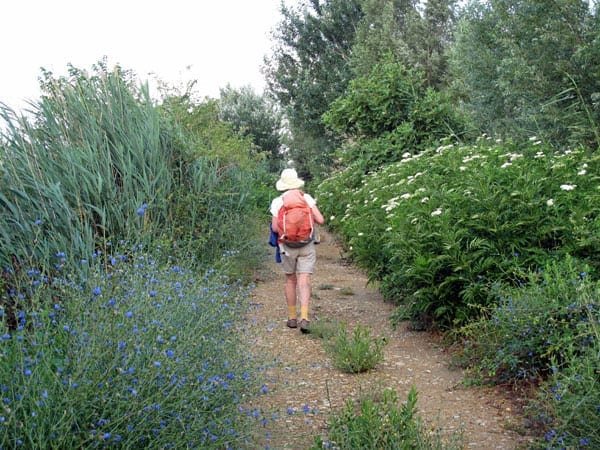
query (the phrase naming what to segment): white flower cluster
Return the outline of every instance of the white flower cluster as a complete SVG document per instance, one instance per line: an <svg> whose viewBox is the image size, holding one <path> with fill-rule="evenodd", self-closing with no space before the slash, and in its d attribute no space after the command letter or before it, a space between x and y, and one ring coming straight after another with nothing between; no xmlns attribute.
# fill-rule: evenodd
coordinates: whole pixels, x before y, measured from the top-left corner
<svg viewBox="0 0 600 450"><path fill-rule="evenodd" d="M578 185L570 184L562 184L561 186L560 184L560 189L566 191L570 191L574 190L577 186Z"/></svg>
<svg viewBox="0 0 600 450"><path fill-rule="evenodd" d="M396 208L399 204L398 202L399 198L400 197L393 197L384 205L381 207L387 212L389 212Z"/></svg>

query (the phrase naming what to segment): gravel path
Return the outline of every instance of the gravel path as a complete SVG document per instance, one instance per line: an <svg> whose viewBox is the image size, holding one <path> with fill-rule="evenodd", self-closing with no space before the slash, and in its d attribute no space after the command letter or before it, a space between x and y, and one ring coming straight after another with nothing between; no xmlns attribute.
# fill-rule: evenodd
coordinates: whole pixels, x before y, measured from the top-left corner
<svg viewBox="0 0 600 450"><path fill-rule="evenodd" d="M374 370L361 374L346 374L335 369L323 349L322 341L285 327L287 310L283 294L283 276L277 264L270 262L254 292L249 320L251 332L247 333L248 347L256 355L266 360L267 393L258 397L248 407L260 412L262 419L256 426L257 448L288 449L307 449L317 434L325 435L329 415L342 407L346 400L386 387L396 389L401 400L405 400L412 385L418 389L418 412L430 430L439 430L445 437L461 432L464 449L514 449L526 446L527 439L515 432L521 420L516 413L516 403L498 389L464 386L462 371L449 369L449 358L432 334L408 331L406 323L394 330L388 320L394 306L384 302L375 289L367 286L366 276L353 266L344 263L340 248L329 234L322 232L322 243L317 247L318 259L316 272L313 278L313 298L311 304L311 320L329 318L345 322L350 327L358 323L370 327L375 334L387 337L384 362Z"/></svg>

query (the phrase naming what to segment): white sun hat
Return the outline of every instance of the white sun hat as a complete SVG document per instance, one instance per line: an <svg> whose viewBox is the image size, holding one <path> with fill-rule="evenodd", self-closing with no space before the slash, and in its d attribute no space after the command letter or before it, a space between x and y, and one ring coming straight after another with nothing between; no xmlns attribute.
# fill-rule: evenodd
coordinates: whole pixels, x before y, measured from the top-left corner
<svg viewBox="0 0 600 450"><path fill-rule="evenodd" d="M276 183L276 189L279 191L283 191L291 189L296 189L301 188L304 184L304 180L298 177L296 170L291 168L283 170L281 174L280 178Z"/></svg>

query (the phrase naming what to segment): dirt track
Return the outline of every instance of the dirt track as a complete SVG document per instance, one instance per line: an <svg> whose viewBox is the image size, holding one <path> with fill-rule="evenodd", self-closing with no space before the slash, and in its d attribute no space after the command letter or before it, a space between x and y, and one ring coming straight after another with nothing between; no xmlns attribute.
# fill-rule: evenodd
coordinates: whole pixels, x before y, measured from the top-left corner
<svg viewBox="0 0 600 450"><path fill-rule="evenodd" d="M366 286L366 277L357 269L344 263L340 249L329 234L322 232L322 243L317 247L318 259L316 272L313 278L313 298L311 302L311 320L329 318L346 322L350 327L358 323L370 327L373 333L387 337L384 362L374 370L363 374L345 374L334 368L322 347L322 342L285 326L287 310L283 294L283 275L271 256L267 271L261 277L254 292L249 320L253 332L247 334L248 346L256 354L270 362L266 371L268 393L258 397L251 407L261 410L263 419L256 431L259 448L288 449L307 449L317 434L325 435L329 415L342 407L347 399L385 387L395 388L403 401L413 384L418 389L418 413L430 430L439 430L445 437L457 432L463 435L464 449L514 449L526 445L527 439L513 431L521 421L515 414L515 404L498 390L479 387L463 387L463 372L449 369L449 357L436 342L436 337L426 333L408 331L405 324L393 330L388 320L393 306L385 303L375 289ZM328 289L318 289L327 285Z"/></svg>

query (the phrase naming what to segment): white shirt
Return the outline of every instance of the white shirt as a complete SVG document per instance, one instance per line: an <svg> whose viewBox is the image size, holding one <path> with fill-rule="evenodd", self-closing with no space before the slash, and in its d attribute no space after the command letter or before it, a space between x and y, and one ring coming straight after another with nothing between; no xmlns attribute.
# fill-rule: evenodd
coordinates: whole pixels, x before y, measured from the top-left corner
<svg viewBox="0 0 600 450"><path fill-rule="evenodd" d="M279 210L283 205L283 197L287 191L281 195L273 199L271 203L270 210L272 216L278 216ZM306 193L304 193L304 198L310 208L314 207L316 205L316 201L313 197Z"/></svg>

